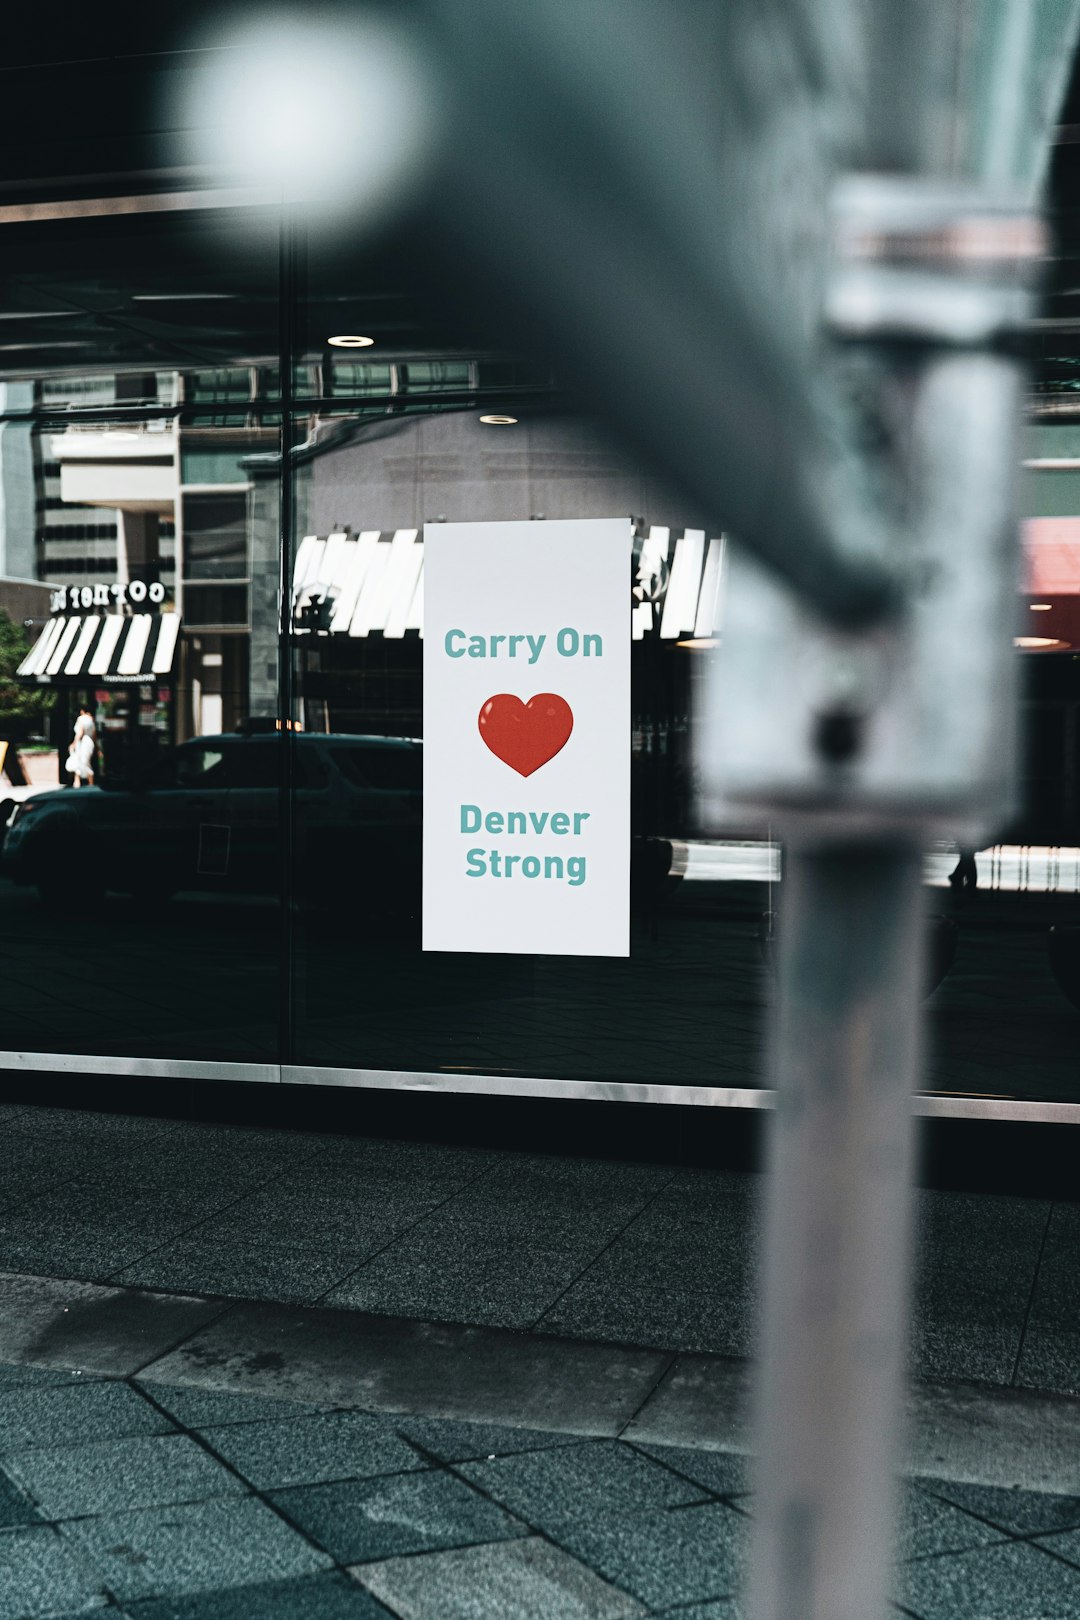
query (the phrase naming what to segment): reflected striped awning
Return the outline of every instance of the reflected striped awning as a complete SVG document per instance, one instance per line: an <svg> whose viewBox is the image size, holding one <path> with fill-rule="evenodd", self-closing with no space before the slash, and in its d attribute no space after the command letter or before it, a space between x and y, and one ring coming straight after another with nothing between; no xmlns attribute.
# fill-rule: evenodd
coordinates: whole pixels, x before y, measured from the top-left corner
<svg viewBox="0 0 1080 1620"><path fill-rule="evenodd" d="M16 671L17 678L37 684L84 684L91 679L105 686L167 678L173 673L181 616L173 611L153 614L56 615L44 628L38 640Z"/></svg>
<svg viewBox="0 0 1080 1620"><path fill-rule="evenodd" d="M423 541L417 529L401 529L389 534L376 530L305 536L298 547L293 576L293 628L296 635L313 634L358 638L380 631L387 639L402 639L408 631L423 635ZM653 580L655 588L632 606L632 633L635 641L657 632L661 639L712 638L719 628L724 539L707 537L704 530L675 530L653 524L641 540L640 572ZM573 581L568 582L568 597L573 597Z"/></svg>

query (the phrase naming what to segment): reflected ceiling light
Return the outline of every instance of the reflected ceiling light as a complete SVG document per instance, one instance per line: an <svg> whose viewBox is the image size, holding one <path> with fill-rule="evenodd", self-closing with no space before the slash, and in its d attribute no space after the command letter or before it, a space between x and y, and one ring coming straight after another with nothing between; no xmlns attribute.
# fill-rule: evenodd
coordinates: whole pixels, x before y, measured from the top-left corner
<svg viewBox="0 0 1080 1620"><path fill-rule="evenodd" d="M1049 611L1053 608L1051 603L1039 602L1041 603L1030 603L1029 607L1031 611Z"/></svg>
<svg viewBox="0 0 1080 1620"><path fill-rule="evenodd" d="M690 637L676 641L676 647L688 650L706 650L715 648L720 645L720 637Z"/></svg>
<svg viewBox="0 0 1080 1620"><path fill-rule="evenodd" d="M174 302L187 301L236 300L240 295L235 294L216 292L192 292L162 293L145 293L132 295L132 301L139 302Z"/></svg>
<svg viewBox="0 0 1080 1620"><path fill-rule="evenodd" d="M1014 638L1014 645L1021 648L1034 649L1044 649L1052 647L1062 647L1068 644L1064 641L1053 637L1021 636Z"/></svg>
<svg viewBox="0 0 1080 1620"><path fill-rule="evenodd" d="M482 414L479 418L481 423L489 425L517 425L518 418L505 414L490 414Z"/></svg>
<svg viewBox="0 0 1080 1620"><path fill-rule="evenodd" d="M104 437L110 440L133 441L137 440L141 437L138 431L131 429L110 429L105 432Z"/></svg>
<svg viewBox="0 0 1080 1620"><path fill-rule="evenodd" d="M360 348L372 346L375 340L369 336L355 335L336 335L328 338L327 343L332 346L347 348Z"/></svg>

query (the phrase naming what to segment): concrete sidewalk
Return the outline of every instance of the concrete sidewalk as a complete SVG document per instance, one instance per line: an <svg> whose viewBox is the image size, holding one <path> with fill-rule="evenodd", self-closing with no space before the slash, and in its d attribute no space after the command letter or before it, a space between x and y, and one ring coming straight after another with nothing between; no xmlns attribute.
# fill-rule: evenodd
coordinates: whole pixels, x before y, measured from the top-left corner
<svg viewBox="0 0 1080 1620"><path fill-rule="evenodd" d="M746 1363L476 1328L6 1276L0 1279L0 1620L111 1614L142 1620L398 1620L737 1620L753 1501L746 1421ZM917 1620L1064 1620L1080 1610L1080 1401L965 1386L920 1385L910 1406L910 1475L903 1488L895 1609Z"/></svg>
<svg viewBox="0 0 1080 1620"><path fill-rule="evenodd" d="M737 1620L752 1502L747 1419L758 1181L752 1176L9 1106L0 1149L0 1620L110 1613L143 1620L630 1620ZM1075 1300L1077 1208L1044 1201L938 1193L921 1195L920 1275L897 1612L923 1620L1065 1620L1080 1612L1080 1411Z"/></svg>
<svg viewBox="0 0 1080 1620"><path fill-rule="evenodd" d="M759 1178L748 1174L545 1156L0 1104L0 1270L167 1290L321 1306L734 1357L753 1354ZM1046 1200L925 1191L919 1195L919 1236L911 1364L914 1375L1080 1395L1080 1206Z"/></svg>

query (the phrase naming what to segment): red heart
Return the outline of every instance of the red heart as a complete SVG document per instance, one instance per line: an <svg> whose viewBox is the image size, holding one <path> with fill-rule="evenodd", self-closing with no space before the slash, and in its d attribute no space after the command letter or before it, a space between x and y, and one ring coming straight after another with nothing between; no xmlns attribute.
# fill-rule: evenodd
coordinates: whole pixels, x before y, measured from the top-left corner
<svg viewBox="0 0 1080 1620"><path fill-rule="evenodd" d="M501 693L490 697L482 706L477 720L480 734L489 749L500 759L524 777L529 776L555 756L565 746L573 728L573 712L564 698L552 693L540 693L525 703L516 695Z"/></svg>

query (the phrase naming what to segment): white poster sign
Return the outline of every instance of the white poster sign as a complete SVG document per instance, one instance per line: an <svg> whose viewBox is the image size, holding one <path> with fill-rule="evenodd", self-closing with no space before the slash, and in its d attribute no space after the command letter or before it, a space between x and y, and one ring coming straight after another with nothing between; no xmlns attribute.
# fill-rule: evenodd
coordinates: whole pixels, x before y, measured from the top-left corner
<svg viewBox="0 0 1080 1620"><path fill-rule="evenodd" d="M423 948L442 951L620 956L629 955L630 573L632 534L628 519L428 524L424 541L424 819Z"/></svg>

